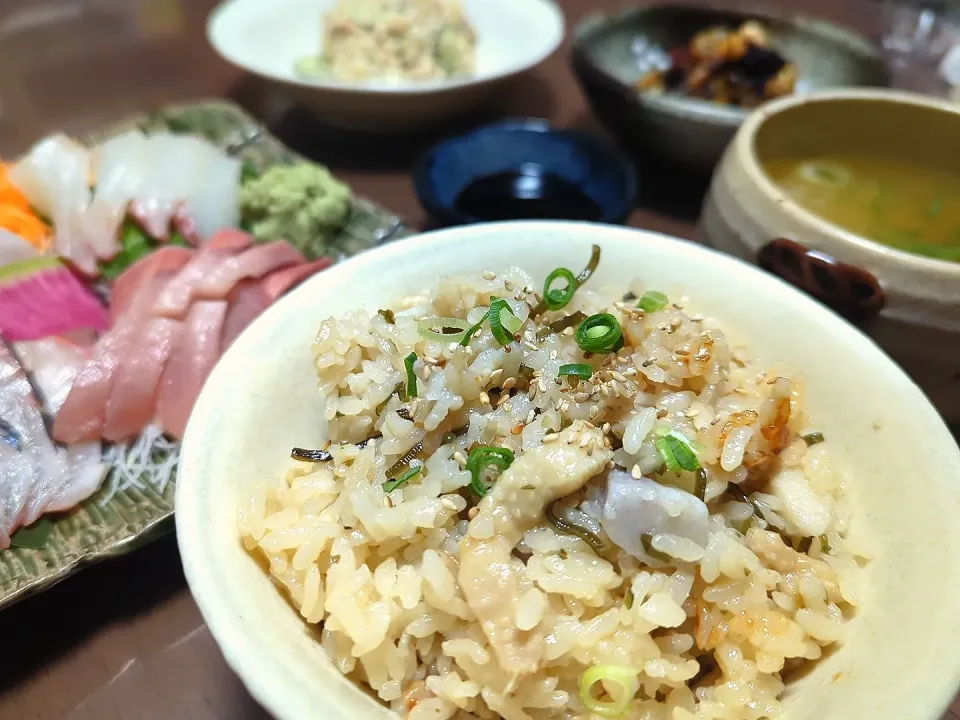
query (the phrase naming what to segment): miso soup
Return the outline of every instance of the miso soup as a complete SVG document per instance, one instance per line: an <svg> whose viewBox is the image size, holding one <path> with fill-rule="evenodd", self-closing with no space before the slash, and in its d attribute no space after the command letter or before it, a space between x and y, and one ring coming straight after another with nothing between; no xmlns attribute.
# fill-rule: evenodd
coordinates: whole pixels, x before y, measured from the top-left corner
<svg viewBox="0 0 960 720"><path fill-rule="evenodd" d="M832 155L822 157L774 160L765 163L766 172L796 202L809 211L853 233L901 250L938 259L960 262L960 176L925 166L884 158L849 155Z"/></svg>

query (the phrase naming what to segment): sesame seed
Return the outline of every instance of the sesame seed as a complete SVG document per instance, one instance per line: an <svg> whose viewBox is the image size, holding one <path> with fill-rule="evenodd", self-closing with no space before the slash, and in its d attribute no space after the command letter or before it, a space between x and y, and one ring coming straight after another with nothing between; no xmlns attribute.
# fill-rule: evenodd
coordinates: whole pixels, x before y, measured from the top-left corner
<svg viewBox="0 0 960 720"><path fill-rule="evenodd" d="M704 320L704 316L698 313L690 317L691 321L698 323L703 321Z"/></svg>
<svg viewBox="0 0 960 720"><path fill-rule="evenodd" d="M535 352L539 350L539 347L532 342L528 341L524 341L523 345L528 349Z"/></svg>
<svg viewBox="0 0 960 720"><path fill-rule="evenodd" d="M517 379L514 377L510 377L503 382L501 387L503 391L508 391L513 388L517 385Z"/></svg>
<svg viewBox="0 0 960 720"><path fill-rule="evenodd" d="M628 377L632 377L636 376L638 371L635 367L631 367L624 370L623 374Z"/></svg>
<svg viewBox="0 0 960 720"><path fill-rule="evenodd" d="M693 418L700 414L700 408L691 408L686 411L685 415L689 418Z"/></svg>
<svg viewBox="0 0 960 720"><path fill-rule="evenodd" d="M746 396L750 394L748 390L744 388L740 387L737 387L733 389L735 393Z"/></svg>
<svg viewBox="0 0 960 720"><path fill-rule="evenodd" d="M489 396L486 392L482 391L479 394L479 399L482 405L489 405L491 404Z"/></svg>
<svg viewBox="0 0 960 720"><path fill-rule="evenodd" d="M457 450L453 455L453 459L462 465L466 465L468 459L464 452Z"/></svg>
<svg viewBox="0 0 960 720"><path fill-rule="evenodd" d="M483 272L482 277L486 280L491 281L496 279L496 274L491 271L487 271Z"/></svg>
<svg viewBox="0 0 960 720"><path fill-rule="evenodd" d="M468 511L468 518L472 520L473 519L479 514L479 508L475 506Z"/></svg>
<svg viewBox="0 0 960 720"><path fill-rule="evenodd" d="M539 390L539 392L544 393L547 391L546 385L543 378L541 377L538 381L537 385Z"/></svg>
<svg viewBox="0 0 960 720"><path fill-rule="evenodd" d="M523 423L519 423L511 428L511 435L517 436L522 433L525 426Z"/></svg>
<svg viewBox="0 0 960 720"><path fill-rule="evenodd" d="M605 384L601 385L599 389L600 393L603 397L607 397L610 393L610 391L609 387Z"/></svg>
<svg viewBox="0 0 960 720"><path fill-rule="evenodd" d="M585 392L579 392L574 395L574 401L579 402L585 402L590 399L590 394Z"/></svg>
<svg viewBox="0 0 960 720"><path fill-rule="evenodd" d="M498 403L498 407L502 407L508 413L512 411L512 405L509 400L509 396L503 396L507 399L503 399Z"/></svg>
<svg viewBox="0 0 960 720"><path fill-rule="evenodd" d="M589 410L589 418L594 419L599 415L601 411L599 405L592 405Z"/></svg>
<svg viewBox="0 0 960 720"><path fill-rule="evenodd" d="M512 291L513 289L513 284L508 280L504 280L504 286L507 291Z"/></svg>
<svg viewBox="0 0 960 720"><path fill-rule="evenodd" d="M551 350L549 354L549 359L554 360L558 359L558 352L555 350Z"/></svg>
<svg viewBox="0 0 960 720"><path fill-rule="evenodd" d="M640 479L642 476L641 467L636 463L631 470L631 476L636 479Z"/></svg>
<svg viewBox="0 0 960 720"><path fill-rule="evenodd" d="M385 508L392 508L393 504L392 500L389 496L385 496L383 500L383 503L382 503Z"/></svg>
<svg viewBox="0 0 960 720"><path fill-rule="evenodd" d="M528 424L532 423L536 417L536 411L533 409L531 409L526 416L525 423Z"/></svg>
<svg viewBox="0 0 960 720"><path fill-rule="evenodd" d="M554 442L559 439L559 434L555 433L550 433L545 435L544 436L542 442L545 443L550 443Z"/></svg>
<svg viewBox="0 0 960 720"><path fill-rule="evenodd" d="M655 362L656 361L652 358L648 358L642 362L641 366L645 368L648 367L652 366Z"/></svg>
<svg viewBox="0 0 960 720"><path fill-rule="evenodd" d="M569 337L569 336L573 336L575 331L572 327L566 327L562 332L562 334Z"/></svg>
<svg viewBox="0 0 960 720"><path fill-rule="evenodd" d="M578 448L585 448L591 443L592 439L589 435L584 434L581 438L578 444Z"/></svg>
<svg viewBox="0 0 960 720"><path fill-rule="evenodd" d="M451 497L443 496L440 501L443 507L449 510L456 511L457 509L457 504Z"/></svg>
<svg viewBox="0 0 960 720"><path fill-rule="evenodd" d="M561 401L560 406L558 409L561 412L566 412L569 410L570 406L570 402L566 400Z"/></svg>
<svg viewBox="0 0 960 720"><path fill-rule="evenodd" d="M690 350L685 348L677 348L674 352L675 355L681 357L686 357L690 355Z"/></svg>
<svg viewBox="0 0 960 720"><path fill-rule="evenodd" d="M613 379L614 379L620 382L626 382L626 378L622 373L615 371L612 374Z"/></svg>
<svg viewBox="0 0 960 720"><path fill-rule="evenodd" d="M501 368L500 368L493 371L490 375L490 381L494 382L498 382L503 375L505 371Z"/></svg>
<svg viewBox="0 0 960 720"><path fill-rule="evenodd" d="M661 331L667 331L669 326L665 323L660 323L662 324L657 325L657 329Z"/></svg>
<svg viewBox="0 0 960 720"><path fill-rule="evenodd" d="M658 408L656 412L656 415L657 419L661 419L667 416L668 412L667 410L662 408Z"/></svg>
<svg viewBox="0 0 960 720"><path fill-rule="evenodd" d="M605 434L607 434L610 432L611 426L609 422L605 422L602 426L601 428L601 432Z"/></svg>

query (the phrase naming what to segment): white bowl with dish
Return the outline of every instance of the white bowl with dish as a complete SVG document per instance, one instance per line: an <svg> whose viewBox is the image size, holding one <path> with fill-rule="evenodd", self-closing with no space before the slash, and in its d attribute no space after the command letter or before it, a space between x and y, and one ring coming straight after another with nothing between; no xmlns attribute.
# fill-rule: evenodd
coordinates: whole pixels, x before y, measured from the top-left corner
<svg viewBox="0 0 960 720"><path fill-rule="evenodd" d="M565 26L563 14L552 0L462 0L467 19L477 35L475 72L440 80L383 80L345 81L303 76L296 71L297 62L321 52L322 18L337 5L337 0L226 0L208 17L207 36L212 46L227 61L282 88L325 123L350 129L383 132L406 132L447 121L478 106L506 80L536 66L553 53L564 39Z"/></svg>
<svg viewBox="0 0 960 720"><path fill-rule="evenodd" d="M960 620L948 601L960 588L960 537L951 531L960 507L960 451L936 411L909 378L863 334L808 297L746 263L674 238L625 228L574 223L522 222L468 226L424 235L353 258L309 282L268 310L236 341L212 373L193 411L184 441L176 497L177 534L187 580L201 612L227 660L257 699L279 720L369 720L397 716L339 671L324 651L319 626L309 627L270 577L267 567L241 543L238 515L254 485L269 476L282 477L290 465L290 446L323 447L327 414L318 394L312 343L324 318L361 308L376 314L451 272L507 272L511 266L524 267L538 282L558 265L578 266L596 243L604 255L589 285L595 289L622 288L640 274L677 298L688 293L690 309L701 308L722 325L734 348L746 347L764 362L786 361L804 377L808 415L832 447L834 462L846 479L852 514L847 536L869 547L871 558L862 569L863 589L859 610L846 620L846 639L787 685L782 702L793 720L842 720L862 714L881 720L938 720L957 690L960 673Z"/></svg>

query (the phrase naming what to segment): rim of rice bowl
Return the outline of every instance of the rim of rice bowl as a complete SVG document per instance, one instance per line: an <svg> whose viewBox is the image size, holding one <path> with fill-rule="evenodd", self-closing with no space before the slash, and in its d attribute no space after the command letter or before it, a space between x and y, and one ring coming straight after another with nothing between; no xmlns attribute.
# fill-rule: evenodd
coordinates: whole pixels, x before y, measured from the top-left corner
<svg viewBox="0 0 960 720"><path fill-rule="evenodd" d="M321 411L311 344L323 319L361 308L374 312L433 286L441 275L524 268L541 288L545 275L558 266L579 270L595 242L604 254L590 288L614 298L634 277L675 297L686 296L685 306L716 320L732 349L745 346L763 362L786 361L803 381L811 426L823 432L849 495L850 517L847 538L869 558L863 566L859 608L844 623L846 638L800 677L790 680L782 701L792 720L848 718L857 713L883 719L937 720L955 694L960 672L960 622L949 601L960 589L960 538L950 530L960 508L960 452L945 425L919 390L869 339L812 300L753 267L701 247L656 233L582 223L515 222L464 227L429 233L358 256L319 275L263 313L233 345L214 370L195 407L184 440L176 494L177 535L187 579L202 614L229 663L259 702L281 720L322 716L338 720L397 716L333 666L321 644L321 633L311 629L273 582L266 566L241 544L237 511L253 484L268 476L281 478L290 466L290 447L322 447ZM684 714L675 717L735 717Z"/></svg>

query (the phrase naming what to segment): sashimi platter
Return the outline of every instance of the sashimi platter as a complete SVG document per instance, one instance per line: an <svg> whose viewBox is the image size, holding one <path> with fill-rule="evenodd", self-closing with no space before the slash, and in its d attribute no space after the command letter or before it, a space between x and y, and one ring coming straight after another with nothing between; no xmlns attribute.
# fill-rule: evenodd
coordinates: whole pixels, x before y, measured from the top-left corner
<svg viewBox="0 0 960 720"><path fill-rule="evenodd" d="M89 562L126 552L170 528L179 443L194 403L210 370L243 329L283 294L340 259L407 233L399 219L354 195L324 167L297 157L231 104L215 102L173 108L122 123L83 141L57 133L41 139L21 157L0 164L0 557L0 607L51 584Z"/></svg>

